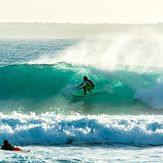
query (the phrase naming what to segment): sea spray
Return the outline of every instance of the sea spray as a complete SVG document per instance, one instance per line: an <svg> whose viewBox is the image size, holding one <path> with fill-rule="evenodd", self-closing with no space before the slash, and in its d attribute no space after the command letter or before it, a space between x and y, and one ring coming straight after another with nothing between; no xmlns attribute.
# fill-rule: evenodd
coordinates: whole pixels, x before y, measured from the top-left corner
<svg viewBox="0 0 163 163"><path fill-rule="evenodd" d="M119 38L114 38L94 39L90 39L82 40L73 45L68 47L59 53L55 54L53 58L52 55L43 55L36 59L32 60L27 63L34 64L54 64L57 62L64 62L78 65L93 66L104 71L109 70L113 70L120 69L127 66L128 67L133 68L137 67L141 68L141 72L144 69L158 68L162 68L162 64L161 60L163 60L162 52L163 50L162 46L163 42L163 38L160 36L153 38L148 39L144 38L138 39L139 38L134 38L132 34L124 34L117 37Z"/></svg>

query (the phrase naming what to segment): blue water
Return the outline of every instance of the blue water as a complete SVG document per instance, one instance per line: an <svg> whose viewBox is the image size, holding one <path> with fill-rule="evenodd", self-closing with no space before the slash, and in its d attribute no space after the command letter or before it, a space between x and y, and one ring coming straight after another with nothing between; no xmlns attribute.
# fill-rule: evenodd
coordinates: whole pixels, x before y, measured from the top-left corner
<svg viewBox="0 0 163 163"><path fill-rule="evenodd" d="M140 57L136 58L136 56L129 53L130 49L136 45L140 48L135 50L146 51L142 55L146 56L148 40L140 40L146 45L141 49L139 40L129 40L130 47L123 46L123 54L118 54L114 47L116 40L104 40L100 41L90 40L1 40L0 43L0 140L1 144L4 139L8 139L13 145L21 146L25 149L30 149L31 153L15 153L3 151L0 161L39 161L47 161L51 162L55 161L82 162L94 162L99 161L104 162L113 161L117 162L136 161L162 161L161 153L163 142L163 104L162 100L163 94L163 86L162 82L163 76L163 70L159 63L159 56L154 57L152 51L150 54L152 60L145 64L146 61L141 62ZM95 86L94 95L86 97L73 97L72 94L76 93L76 86L82 82L82 77L86 75L95 82ZM92 157L95 151L97 154L97 158ZM127 153L129 153L128 157L120 158ZM159 46L162 43L159 39ZM142 157L139 151L143 152ZM151 39L148 44L151 45ZM82 93L81 89L78 93Z"/></svg>

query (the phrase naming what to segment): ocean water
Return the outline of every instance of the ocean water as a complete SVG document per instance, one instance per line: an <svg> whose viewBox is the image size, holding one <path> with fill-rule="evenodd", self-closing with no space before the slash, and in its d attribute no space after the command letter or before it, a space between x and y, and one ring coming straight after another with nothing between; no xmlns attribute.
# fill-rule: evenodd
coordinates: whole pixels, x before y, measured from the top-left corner
<svg viewBox="0 0 163 163"><path fill-rule="evenodd" d="M116 38L107 38L78 40L64 39L42 40L0 40L0 144L6 138L14 145L31 151L27 153L21 152L1 151L0 158L0 162L162 162L163 136L163 68L162 63L163 39L159 36L151 38L135 38L124 35ZM82 90L76 90L76 86L80 84L84 75L87 75L95 84L94 94L86 97L76 97L72 96L75 92L82 93Z"/></svg>

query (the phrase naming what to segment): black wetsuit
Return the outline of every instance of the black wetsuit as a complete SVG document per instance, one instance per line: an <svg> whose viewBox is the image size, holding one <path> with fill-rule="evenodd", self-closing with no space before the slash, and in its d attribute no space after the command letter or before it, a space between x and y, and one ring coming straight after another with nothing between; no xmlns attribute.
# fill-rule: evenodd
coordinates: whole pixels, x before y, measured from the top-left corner
<svg viewBox="0 0 163 163"><path fill-rule="evenodd" d="M4 145L0 148L3 150L13 150L14 148L15 147L10 144L6 144L8 145Z"/></svg>

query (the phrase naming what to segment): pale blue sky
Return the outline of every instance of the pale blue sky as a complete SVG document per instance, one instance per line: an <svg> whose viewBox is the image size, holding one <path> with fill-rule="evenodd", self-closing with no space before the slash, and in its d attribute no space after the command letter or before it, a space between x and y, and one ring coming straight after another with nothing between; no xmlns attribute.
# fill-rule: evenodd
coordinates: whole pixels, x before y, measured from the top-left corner
<svg viewBox="0 0 163 163"><path fill-rule="evenodd" d="M152 23L163 22L163 0L0 0L0 22L62 22L83 23Z"/></svg>

